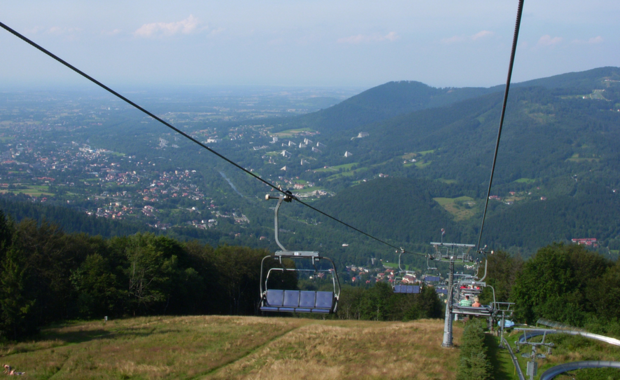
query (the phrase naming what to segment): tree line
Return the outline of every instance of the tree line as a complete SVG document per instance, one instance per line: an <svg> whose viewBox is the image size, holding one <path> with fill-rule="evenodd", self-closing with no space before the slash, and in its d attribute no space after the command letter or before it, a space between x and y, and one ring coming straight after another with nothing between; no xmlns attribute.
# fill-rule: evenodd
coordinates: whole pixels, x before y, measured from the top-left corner
<svg viewBox="0 0 620 380"><path fill-rule="evenodd" d="M65 233L58 225L26 219L17 223L0 211L0 339L18 339L35 334L44 326L65 320L84 319L115 318L150 315L195 315L208 314L255 315L259 313L259 288L261 260L271 252L263 249L223 245L215 248L197 241L181 242L170 237L141 232L132 235L107 238L80 233ZM393 294L390 285L380 283L370 289L345 287L341 294L340 311L335 318L378 320L403 320L441 316L443 306L432 288L424 288L421 294L413 295ZM294 272L276 273L270 281L277 284L276 288L298 289L298 280ZM318 289L322 284L303 284L302 288ZM277 264L275 260L265 260L266 270Z"/></svg>
<svg viewBox="0 0 620 380"><path fill-rule="evenodd" d="M5 338L15 339L36 333L40 328L54 322L73 319L113 318L143 315L159 315L224 314L247 315L256 313L259 297L258 287L260 260L268 254L266 250L226 245L215 248L196 242L182 243L169 237L143 233L106 239L81 233L66 234L58 226L45 222L39 223L28 218L16 223L0 212L0 331ZM296 287L296 277L286 276L281 279L287 286Z"/></svg>
<svg viewBox="0 0 620 380"><path fill-rule="evenodd" d="M487 282L495 288L497 300L515 302L514 317L517 321L531 324L542 318L584 328L591 332L604 333L620 336L620 261L613 261L581 245L554 243L538 250L536 254L526 261L518 256L513 256L501 251L489 257ZM492 293L486 288L481 296L483 303L492 301Z"/></svg>

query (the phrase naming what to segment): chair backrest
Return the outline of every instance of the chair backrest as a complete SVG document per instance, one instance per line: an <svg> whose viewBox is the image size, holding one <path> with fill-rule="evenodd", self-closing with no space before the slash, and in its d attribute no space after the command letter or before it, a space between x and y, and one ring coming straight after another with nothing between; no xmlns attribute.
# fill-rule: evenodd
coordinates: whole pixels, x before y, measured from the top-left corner
<svg viewBox="0 0 620 380"><path fill-rule="evenodd" d="M301 293L297 290L285 290L284 293L284 300L282 306L284 307L288 307L295 308L299 306L299 293Z"/></svg>
<svg viewBox="0 0 620 380"><path fill-rule="evenodd" d="M271 289L267 291L266 297L266 301L268 305L269 306L276 307L280 307L283 305L284 299L284 290L272 289Z"/></svg>
<svg viewBox="0 0 620 380"><path fill-rule="evenodd" d="M301 291L300 293L300 297L299 306L302 308L308 308L310 309L315 307L316 292L314 291Z"/></svg>
<svg viewBox="0 0 620 380"><path fill-rule="evenodd" d="M421 293L420 292L420 286L416 285L415 286L411 285L396 285L394 288L394 293L415 294Z"/></svg>
<svg viewBox="0 0 620 380"><path fill-rule="evenodd" d="M315 306L316 308L325 309L332 309L334 300L334 294L333 292L321 291L317 291L316 294L316 302Z"/></svg>
<svg viewBox="0 0 620 380"><path fill-rule="evenodd" d="M288 290L270 289L266 291L260 310L270 312L285 312L308 313L329 313L333 312L336 300L333 292L325 291L310 291Z"/></svg>

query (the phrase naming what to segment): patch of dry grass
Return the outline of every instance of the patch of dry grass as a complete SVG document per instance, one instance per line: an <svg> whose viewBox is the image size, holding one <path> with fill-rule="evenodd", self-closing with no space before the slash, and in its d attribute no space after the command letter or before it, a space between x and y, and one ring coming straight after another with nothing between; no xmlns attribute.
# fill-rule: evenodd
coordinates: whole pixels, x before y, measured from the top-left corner
<svg viewBox="0 0 620 380"><path fill-rule="evenodd" d="M28 378L41 379L59 378L66 379L121 379L125 378L158 379L221 378L230 379L277 379L281 378L316 379L351 378L360 379L454 379L458 350L440 348L443 326L442 321L387 322L319 320L292 318L230 317L220 316L197 316L191 317L137 318L107 322L89 322L45 330L40 340L2 346L0 350L3 361L26 373ZM455 336L460 337L462 331L455 325Z"/></svg>
<svg viewBox="0 0 620 380"><path fill-rule="evenodd" d="M458 349L442 349L443 323L439 321L417 321L405 323L387 322L369 322L341 321L337 323L325 321L318 323L310 323L288 333L245 358L220 370L208 377L220 379L453 379L456 375L456 363L458 359ZM460 336L460 330L456 335Z"/></svg>

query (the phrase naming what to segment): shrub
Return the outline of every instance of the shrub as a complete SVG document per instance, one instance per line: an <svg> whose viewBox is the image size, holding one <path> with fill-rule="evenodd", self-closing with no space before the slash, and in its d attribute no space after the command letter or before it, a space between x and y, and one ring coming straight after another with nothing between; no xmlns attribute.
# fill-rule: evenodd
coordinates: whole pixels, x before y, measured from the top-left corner
<svg viewBox="0 0 620 380"><path fill-rule="evenodd" d="M487 354L487 348L484 343L484 321L479 319L473 319L468 321L464 329L461 347L461 351L457 371L457 380L486 380L491 379L491 366L489 358Z"/></svg>

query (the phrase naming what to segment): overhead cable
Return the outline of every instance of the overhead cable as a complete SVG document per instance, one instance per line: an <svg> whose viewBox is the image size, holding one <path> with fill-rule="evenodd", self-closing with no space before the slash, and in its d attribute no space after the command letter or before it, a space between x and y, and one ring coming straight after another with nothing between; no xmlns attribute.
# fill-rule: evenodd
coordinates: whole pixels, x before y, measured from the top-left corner
<svg viewBox="0 0 620 380"><path fill-rule="evenodd" d="M486 195L485 204L476 250L480 251L481 242L488 206L497 159L500 141L504 120L512 73L516 51L517 43L521 20L524 0L519 0L517 15L514 33L511 53L507 78L505 91L504 95L501 115L500 119L498 132L493 161L489 182L488 190Z"/></svg>
<svg viewBox="0 0 620 380"><path fill-rule="evenodd" d="M44 48L1 22L0 26L9 32L55 60L117 97L173 130L188 139L232 165L248 174L275 190L295 200L299 203L361 234L385 245L395 249L401 252L402 249L385 241L363 231L306 203L294 196L290 192L285 191L221 154L196 139L188 134L175 127L171 124L102 83Z"/></svg>

